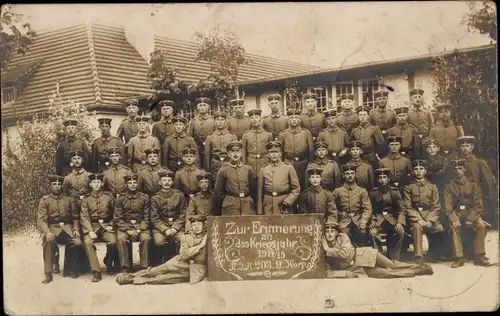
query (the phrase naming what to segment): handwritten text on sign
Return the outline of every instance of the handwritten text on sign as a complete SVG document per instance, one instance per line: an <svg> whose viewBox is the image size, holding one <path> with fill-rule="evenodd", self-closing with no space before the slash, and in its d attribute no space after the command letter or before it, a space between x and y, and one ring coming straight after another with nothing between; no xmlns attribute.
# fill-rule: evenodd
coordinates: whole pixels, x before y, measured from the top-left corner
<svg viewBox="0 0 500 316"><path fill-rule="evenodd" d="M324 260L321 246L323 215L311 215L263 216L231 216L209 217L208 224L209 239L208 244L208 259L209 279L215 281L231 280L268 279L324 278Z"/></svg>

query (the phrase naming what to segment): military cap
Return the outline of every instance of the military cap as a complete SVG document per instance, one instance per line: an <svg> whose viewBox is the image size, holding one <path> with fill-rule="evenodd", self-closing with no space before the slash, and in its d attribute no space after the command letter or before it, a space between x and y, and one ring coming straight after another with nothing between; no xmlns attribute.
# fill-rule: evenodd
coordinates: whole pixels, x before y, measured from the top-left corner
<svg viewBox="0 0 500 316"><path fill-rule="evenodd" d="M50 175L48 176L50 183L52 183L57 182L61 184L63 183L64 179L64 177L57 175Z"/></svg>
<svg viewBox="0 0 500 316"><path fill-rule="evenodd" d="M291 109L287 110L287 115L290 116L295 115L299 116L302 112L300 109Z"/></svg>
<svg viewBox="0 0 500 316"><path fill-rule="evenodd" d="M173 107L174 103L172 100L162 100L158 102L158 105L161 107L165 106L169 106Z"/></svg>
<svg viewBox="0 0 500 316"><path fill-rule="evenodd" d="M402 142L403 141L401 136L391 135L386 138L387 143L398 142L401 144Z"/></svg>
<svg viewBox="0 0 500 316"><path fill-rule="evenodd" d="M230 141L226 146L226 151L228 151L228 152L234 149L242 149L243 147L243 146L242 142L238 141Z"/></svg>
<svg viewBox="0 0 500 316"><path fill-rule="evenodd" d="M424 146L428 147L430 145L435 145L440 147L440 145L437 140L438 139L431 138L429 138L424 141Z"/></svg>
<svg viewBox="0 0 500 316"><path fill-rule="evenodd" d="M362 111L366 111L368 113L370 112L371 108L365 105L360 105L362 106L359 106L355 109L357 113L361 112Z"/></svg>
<svg viewBox="0 0 500 316"><path fill-rule="evenodd" d="M258 109L254 109L247 111L248 116L250 117L254 115L256 115L261 116L262 112L262 110Z"/></svg>
<svg viewBox="0 0 500 316"><path fill-rule="evenodd" d="M233 106L238 105L244 105L244 99L242 99L236 98L238 99L234 99L230 100L230 104Z"/></svg>
<svg viewBox="0 0 500 316"><path fill-rule="evenodd" d="M189 219L191 223L198 222L204 222L208 219L207 218L205 215L197 214L196 215L192 215Z"/></svg>
<svg viewBox="0 0 500 316"><path fill-rule="evenodd" d="M282 143L278 141L271 141L266 144L266 148L268 152L273 151L281 151L282 149Z"/></svg>
<svg viewBox="0 0 500 316"><path fill-rule="evenodd" d="M74 119L65 119L67 120L63 121L63 124L65 127L70 126L76 126L78 125L78 121Z"/></svg>
<svg viewBox="0 0 500 316"><path fill-rule="evenodd" d="M75 157L82 157L83 159L84 152L80 150L75 150L77 151L72 151L68 153L68 154L70 158Z"/></svg>
<svg viewBox="0 0 500 316"><path fill-rule="evenodd" d="M375 93L374 91L374 95L373 93L375 99L379 97L388 97L389 93L388 91L376 91Z"/></svg>
<svg viewBox="0 0 500 316"><path fill-rule="evenodd" d="M137 122L149 122L150 117L149 119L149 117L144 115L139 115L141 116L137 116L136 119Z"/></svg>
<svg viewBox="0 0 500 316"><path fill-rule="evenodd" d="M324 228L325 230L331 228L338 230L339 229L339 225L335 220L328 218L324 225Z"/></svg>
<svg viewBox="0 0 500 316"><path fill-rule="evenodd" d="M412 161L412 167L414 168L420 166L425 167L426 169L427 165L427 164L425 160L417 159Z"/></svg>
<svg viewBox="0 0 500 316"><path fill-rule="evenodd" d="M111 125L111 123L112 119L110 118L99 118L98 121L99 122L99 126L103 124L106 124Z"/></svg>
<svg viewBox="0 0 500 316"><path fill-rule="evenodd" d="M216 118L220 117L227 118L227 113L222 111L216 111L213 113L213 117Z"/></svg>
<svg viewBox="0 0 500 316"><path fill-rule="evenodd" d="M144 154L147 156L149 156L151 154L157 154L157 156L160 152L160 149L156 148L152 148L154 149L148 149L144 150Z"/></svg>
<svg viewBox="0 0 500 316"><path fill-rule="evenodd" d="M327 143L322 141L317 141L319 142L314 143L314 145L313 145L315 150L319 149L320 148L328 148L328 144Z"/></svg>
<svg viewBox="0 0 500 316"><path fill-rule="evenodd" d="M186 124L188 123L188 119L187 118L183 116L178 115L174 117L173 116L172 121L174 123L179 122L183 122L182 123Z"/></svg>
<svg viewBox="0 0 500 316"><path fill-rule="evenodd" d="M106 150L108 154L108 155L115 154L120 154L121 156L122 152L120 149L121 148L115 147L110 147Z"/></svg>
<svg viewBox="0 0 500 316"><path fill-rule="evenodd" d="M344 94L339 97L338 100L339 102L343 100L349 100L353 101L354 99L354 94L347 93L349 94Z"/></svg>
<svg viewBox="0 0 500 316"><path fill-rule="evenodd" d="M349 149L356 148L362 148L362 143L358 141L352 141L348 143L347 146Z"/></svg>
<svg viewBox="0 0 500 316"><path fill-rule="evenodd" d="M342 166L342 172L351 171L355 171L357 167L355 165L348 163L343 165Z"/></svg>
<svg viewBox="0 0 500 316"><path fill-rule="evenodd" d="M404 113L408 113L409 109L409 108L405 106L400 106L402 107L398 107L394 109L394 112L397 114Z"/></svg>
<svg viewBox="0 0 500 316"><path fill-rule="evenodd" d="M325 118L331 117L335 117L337 114L338 113L337 109L330 109L323 111L324 116L325 114Z"/></svg>
<svg viewBox="0 0 500 316"><path fill-rule="evenodd" d="M307 172L308 176L315 175L321 175L323 173L323 169L319 168L310 168L306 170L308 171Z"/></svg>
<svg viewBox="0 0 500 316"><path fill-rule="evenodd" d="M448 103L439 103L439 104L435 106L436 110L445 109L453 110L451 109L453 108L452 104Z"/></svg>
<svg viewBox="0 0 500 316"><path fill-rule="evenodd" d="M303 95L303 99L305 100L312 99L317 100L317 95L314 93L307 93Z"/></svg>
<svg viewBox="0 0 500 316"><path fill-rule="evenodd" d="M202 180L207 180L212 181L212 175L209 173L201 173L196 175L196 178L198 182Z"/></svg>
<svg viewBox="0 0 500 316"><path fill-rule="evenodd" d="M200 97L195 100L196 105L201 104L209 104L212 100L210 98L204 97Z"/></svg>
<svg viewBox="0 0 500 316"><path fill-rule="evenodd" d="M424 90L416 88L417 89L413 89L409 91L409 95L410 97L414 95L422 95L424 94Z"/></svg>
<svg viewBox="0 0 500 316"><path fill-rule="evenodd" d="M125 107L132 106L138 106L139 104L138 100L136 99L129 99L124 101L124 105Z"/></svg>
<svg viewBox="0 0 500 316"><path fill-rule="evenodd" d="M102 181L104 177L105 176L101 173L93 173L89 175L89 181L96 180L100 180Z"/></svg>
<svg viewBox="0 0 500 316"><path fill-rule="evenodd" d="M173 179L174 177L174 172L173 172L169 170L165 171L158 172L158 177L161 178L165 177L169 177Z"/></svg>
<svg viewBox="0 0 500 316"><path fill-rule="evenodd" d="M377 177L381 175L384 175L389 176L391 172L392 171L388 168L379 168L375 170L375 176Z"/></svg>
<svg viewBox="0 0 500 316"><path fill-rule="evenodd" d="M279 100L283 99L282 98L280 94L272 94L267 97L268 101Z"/></svg>
<svg viewBox="0 0 500 316"><path fill-rule="evenodd" d="M456 160L451 160L451 162L450 162L453 167L455 167L455 168L460 166L465 167L465 160L463 159L454 159Z"/></svg>
<svg viewBox="0 0 500 316"><path fill-rule="evenodd" d="M125 181L126 182L133 180L137 180L136 181L138 180L138 175L134 173L134 174L125 175L123 178Z"/></svg>
<svg viewBox="0 0 500 316"><path fill-rule="evenodd" d="M196 148L189 147L185 147L184 149L183 147L182 154L184 155L191 154L195 155L197 151Z"/></svg>
<svg viewBox="0 0 500 316"><path fill-rule="evenodd" d="M475 144L475 137L473 136L461 136L463 137L459 137L456 142L457 142L457 146L459 146L463 144Z"/></svg>

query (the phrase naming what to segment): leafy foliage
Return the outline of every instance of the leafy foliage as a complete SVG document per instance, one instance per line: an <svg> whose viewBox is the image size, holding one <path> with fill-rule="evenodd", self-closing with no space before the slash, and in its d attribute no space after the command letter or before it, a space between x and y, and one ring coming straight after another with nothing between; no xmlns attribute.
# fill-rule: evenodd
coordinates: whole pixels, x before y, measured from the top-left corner
<svg viewBox="0 0 500 316"><path fill-rule="evenodd" d="M464 23L466 24L469 31L477 31L481 34L485 34L489 36L492 40L497 41L497 24L496 7L494 2L490 1L468 1L470 12L464 16Z"/></svg>
<svg viewBox="0 0 500 316"><path fill-rule="evenodd" d="M297 80L288 80L285 82L285 86L284 95L286 100L287 108L290 109L295 109L300 108L300 101L302 97L301 90L300 92L299 84Z"/></svg>

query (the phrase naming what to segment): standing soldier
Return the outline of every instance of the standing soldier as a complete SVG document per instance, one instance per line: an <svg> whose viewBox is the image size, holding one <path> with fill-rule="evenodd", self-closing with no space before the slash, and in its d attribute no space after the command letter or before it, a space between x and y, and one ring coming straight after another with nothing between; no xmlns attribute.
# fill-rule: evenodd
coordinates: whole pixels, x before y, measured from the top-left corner
<svg viewBox="0 0 500 316"><path fill-rule="evenodd" d="M108 151L109 148L118 148L121 152L122 160L125 156L125 151L123 142L117 137L111 135L110 131L112 119L108 118L98 118L99 126L101 133L101 137L95 140L92 144L92 170L98 173L102 173L105 168L105 166L109 166Z"/></svg>
<svg viewBox="0 0 500 316"><path fill-rule="evenodd" d="M158 103L161 113L161 120L153 124L152 131L152 135L158 139L163 149L164 142L168 137L174 133L174 125L173 116L174 112L173 107L174 103L170 100L163 100Z"/></svg>
<svg viewBox="0 0 500 316"><path fill-rule="evenodd" d="M353 141L348 144L349 149L349 153L351 158L348 163L355 168L356 178L356 182L360 187L365 188L368 192L373 188L375 184L375 180L373 168L370 164L362 160L361 157L363 151L361 147L363 145L357 141Z"/></svg>
<svg viewBox="0 0 500 316"><path fill-rule="evenodd" d="M113 148L108 148L107 152L108 158L111 164L103 173L104 177L103 182L103 187L104 191L110 191L115 198L127 191L127 185L124 179L125 176L132 174L132 170L128 167L122 164L121 163L122 156L122 152L120 148L115 147Z"/></svg>
<svg viewBox="0 0 500 316"><path fill-rule="evenodd" d="M79 248L81 248L81 243L79 231L79 216L73 200L71 197L62 194L61 187L64 178L60 176L49 176L51 194L43 196L40 202L38 208L37 226L43 237L43 254L45 278L42 283L47 284L53 280L52 267L53 269L54 245L58 249L57 243L66 245L66 259L64 265L64 269L74 278L78 277L76 266L76 262Z"/></svg>
<svg viewBox="0 0 500 316"><path fill-rule="evenodd" d="M361 147L363 151L362 159L367 162L369 162L372 166L376 166L378 162L378 153L382 148L385 142L384 138L379 127L370 123L368 119L368 115L370 108L366 106L360 106L355 109L358 115L359 125L352 129L351 136L351 140L357 141L361 143Z"/></svg>
<svg viewBox="0 0 500 316"><path fill-rule="evenodd" d="M284 155L284 161L293 165L299 178L301 187L305 187L306 181L304 177L307 164L314 159L314 150L312 136L310 131L299 126L300 122L300 117L301 111L297 109L290 109L287 113L289 117L289 127L279 134L279 140L282 144Z"/></svg>
<svg viewBox="0 0 500 316"><path fill-rule="evenodd" d="M233 132L229 132L226 127L227 121L226 122L227 114L221 111L216 111L214 115L216 130L207 137L204 147L204 155L205 163L204 161L205 170L209 171L215 176L223 164L225 156L224 155L226 151L225 148L229 142L237 140L237 136Z"/></svg>
<svg viewBox="0 0 500 316"><path fill-rule="evenodd" d="M168 167L169 170L176 172L182 168L182 153L185 148L196 148L195 154L197 159L197 163L201 163L199 161L200 155L199 157L198 147L193 137L187 135L185 131L188 120L184 117L180 116L177 116L172 119L174 129L174 133L166 138L163 145L162 165Z"/></svg>
<svg viewBox="0 0 500 316"><path fill-rule="evenodd" d="M220 169L216 176L213 201L213 210L217 212L220 210L220 215L255 215L254 207L256 199L256 185L257 179L252 167L246 165L241 162L243 144L238 141L232 141L227 145L226 150L230 159L229 163Z"/></svg>
<svg viewBox="0 0 500 316"><path fill-rule="evenodd" d="M174 188L184 193L186 198L193 198L194 196L200 189L198 185L198 175L206 173L195 164L197 151L196 148L191 148L187 147L189 148L184 148L182 152L183 156L183 167L175 173L174 182Z"/></svg>
<svg viewBox="0 0 500 316"><path fill-rule="evenodd" d="M387 247L388 257L395 261L399 261L402 249L405 232L404 228L406 221L402 197L397 187L390 186L390 178L391 170L387 168L380 168L375 170L378 186L373 189L370 193L372 208L372 217L369 232L373 239L374 246L382 253L382 248L380 236L381 233L387 234Z"/></svg>
<svg viewBox="0 0 500 316"><path fill-rule="evenodd" d="M430 133L429 138L436 139L441 148L447 156L454 157L456 158L456 142L458 138L464 136L464 132L462 126L454 124L451 118L451 113L452 105L447 103L441 104L436 107L438 111L440 119L438 124L430 129Z"/></svg>
<svg viewBox="0 0 500 316"><path fill-rule="evenodd" d="M357 185L356 180L356 167L348 163L342 166L343 177L345 181L344 185L334 190L333 193L334 200L338 211L338 219L340 230L351 238L354 244L361 247L366 243L367 231L368 226L372 213L372 208L369 196L367 190Z"/></svg>
<svg viewBox="0 0 500 316"><path fill-rule="evenodd" d="M331 158L341 165L340 159L345 156L347 152L346 147L350 140L349 136L346 131L340 128L337 124L336 116L338 111L334 109L331 109L324 112L326 118L327 126L325 129L320 132L317 140L320 142L325 142L327 145L328 152Z"/></svg>
<svg viewBox="0 0 500 316"><path fill-rule="evenodd" d="M350 136L352 130L358 123L358 117L354 109L354 94L345 94L340 97L339 101L342 111L343 112L339 113L336 119L338 124L344 128Z"/></svg>
<svg viewBox="0 0 500 316"><path fill-rule="evenodd" d="M208 170L207 166L204 166L203 164L205 160L203 156L205 144L207 136L211 134L215 129L215 120L209 113L211 99L205 97L201 97L196 99L198 115L192 119L189 123L187 134L188 136L193 137L195 141L198 146L198 152L200 155L200 165L203 169Z"/></svg>
<svg viewBox="0 0 500 316"><path fill-rule="evenodd" d="M445 186L444 201L444 210L449 220L451 231L455 261L451 265L452 268L457 268L463 266L466 261L463 248L461 232L465 228L473 230L474 236L473 253L474 251L474 265L483 266L490 266L491 264L485 255L486 222L480 217L483 211L480 187L465 177L465 160L453 160L452 162L456 175L456 179Z"/></svg>
<svg viewBox="0 0 500 316"><path fill-rule="evenodd" d="M338 164L333 160L328 159L327 154L328 154L327 143L319 141L314 144L315 151L315 155L316 159L308 164L306 171L308 173L307 170L312 169L318 168L322 170L321 177L321 186L326 190L331 192L337 187L341 186L342 181L342 177L340 169ZM309 178L309 174L307 174L306 178Z"/></svg>
<svg viewBox="0 0 500 316"><path fill-rule="evenodd" d="M242 160L244 164L250 165L256 174L259 174L262 167L270 162L266 147L267 145L273 138L272 134L264 130L261 125L261 110L255 109L247 112L251 123L251 128L244 133L241 141L243 145L243 155Z"/></svg>
<svg viewBox="0 0 500 316"><path fill-rule="evenodd" d="M120 124L118 128L116 136L121 140L123 140L127 147L130 139L138 133L138 129L136 119L138 112L139 108L138 106L139 104L137 99L129 99L124 102L124 105L129 116L123 120Z"/></svg>
<svg viewBox="0 0 500 316"><path fill-rule="evenodd" d="M310 131L312 136L313 141L316 141L316 139L319 134L319 132L325 128L325 115L317 111L317 95L313 93L304 94L304 105L306 112L300 114L301 124L302 127Z"/></svg>
<svg viewBox="0 0 500 316"><path fill-rule="evenodd" d="M299 214L318 213L324 215L325 222L332 219L337 223L338 217L336 206L331 192L322 188L321 183L323 169L317 168L310 168L312 169L307 169L309 188L302 192L299 199Z"/></svg>
<svg viewBox="0 0 500 316"><path fill-rule="evenodd" d="M262 125L264 129L272 134L274 140L278 140L278 137L281 132L287 128L288 120L286 116L280 114L281 102L281 95L277 94L272 94L267 97L268 101L268 104L271 109L271 113L263 118Z"/></svg>
<svg viewBox="0 0 500 316"><path fill-rule="evenodd" d="M270 159L270 163L262 168L259 174L258 180L257 205L257 214L262 215L271 215L292 213L292 208L299 197L300 193L300 186L297 174L292 165L281 160L282 152L282 147L280 141L271 141L266 145Z"/></svg>
<svg viewBox="0 0 500 316"><path fill-rule="evenodd" d="M420 139L427 138L429 135L431 129L434 125L434 120L431 112L423 109L422 108L424 101L423 97L424 91L421 89L412 89L409 93L411 103L413 107L408 113L408 123L415 126L417 129L417 133Z"/></svg>
<svg viewBox="0 0 500 316"><path fill-rule="evenodd" d="M151 237L149 230L150 217L149 202L149 197L145 194L138 192L138 177L135 173L123 177L127 184L127 192L117 197L114 210L114 222L117 228L117 245L122 273L127 273L132 266L131 258L132 254L128 252L131 247L131 243L135 241L139 241L140 263L141 268L144 269L148 267L148 256L149 244Z"/></svg>
<svg viewBox="0 0 500 316"><path fill-rule="evenodd" d="M161 147L158 139L150 134L148 126L149 118L145 116L140 116L136 118L137 122L138 131L137 135L131 138L128 144L128 156L129 166L131 166L134 173L138 173L145 167L146 161L144 154L146 150L156 149L160 149Z"/></svg>
<svg viewBox="0 0 500 316"><path fill-rule="evenodd" d="M227 124L228 122L228 130L236 135L238 140L241 140L244 133L250 129L250 119L244 115L245 111L244 99L234 99L230 101L233 112L234 110L234 115L229 118Z"/></svg>
<svg viewBox="0 0 500 316"><path fill-rule="evenodd" d="M138 191L146 194L150 197L152 196L160 190L159 173L169 171L161 166L159 162L159 154L160 150L157 148L151 149L146 149L144 153L147 160L146 166L139 172L138 177Z"/></svg>
<svg viewBox="0 0 500 316"><path fill-rule="evenodd" d="M408 116L408 107L400 107L395 109L397 116L398 123L387 131L387 135L392 136L397 136L401 137L402 141L401 146L401 154L411 159L416 159L421 157L421 140L418 134L416 127L412 125L407 122Z"/></svg>
<svg viewBox="0 0 500 316"><path fill-rule="evenodd" d="M402 138L398 136L388 136L386 140L387 140L389 147L389 151L388 156L380 160L379 164L380 168L386 168L391 171L390 176L390 180L395 186L401 190L405 185L409 184L412 172L412 168L411 161L400 153Z"/></svg>
<svg viewBox="0 0 500 316"><path fill-rule="evenodd" d="M415 260L418 265L423 262L423 233L428 234L429 247L428 255L431 256L435 250L433 243L434 239L429 234L433 234L437 232L443 232L444 229L440 221L440 209L439 194L436 185L431 183L425 178L426 172L426 165L424 160L414 160L412 163L414 180L403 188L403 199L406 212L412 224L412 234Z"/></svg>
<svg viewBox="0 0 500 316"><path fill-rule="evenodd" d="M213 216L212 206L212 202L213 192L211 186L213 179L210 173L203 172L196 175L196 178L198 182L199 192L192 197L189 201L188 207L186 211L186 223L185 230L186 234L191 232L191 218L195 216Z"/></svg>
<svg viewBox="0 0 500 316"><path fill-rule="evenodd" d="M150 206L151 210L151 222L153 226L153 238L155 246L159 248L161 256L163 257L163 262L165 262L175 255L182 236L185 224L185 215L186 201L184 195L180 191L173 189L173 183L174 173L170 171L158 173L160 178L161 190L151 198Z"/></svg>
<svg viewBox="0 0 500 316"><path fill-rule="evenodd" d="M83 156L86 169L89 169L90 163L91 153L87 144L84 140L76 136L76 130L78 122L77 120L69 119L63 122L65 127L65 131L66 135L60 140L57 146L55 159L55 163L56 173L61 176L66 176L71 170L69 153L76 151L81 151Z"/></svg>
<svg viewBox="0 0 500 316"><path fill-rule="evenodd" d="M375 91L374 94L376 108L372 109L369 114L369 119L372 124L377 125L380 129L382 134L385 136L387 132L387 130L394 126L397 123L396 114L393 110L387 108L388 98L388 91Z"/></svg>
<svg viewBox="0 0 500 316"><path fill-rule="evenodd" d="M114 200L111 194L102 191L102 186L103 174L91 174L89 177L90 185L92 192L85 197L82 202L81 213L81 223L84 235L84 245L93 274L92 282L99 282L102 278L100 270L100 266L94 243L99 241L107 243L110 255L113 259L117 255L116 242L116 233L114 229L113 213L114 205ZM112 273L108 265L108 274Z"/></svg>

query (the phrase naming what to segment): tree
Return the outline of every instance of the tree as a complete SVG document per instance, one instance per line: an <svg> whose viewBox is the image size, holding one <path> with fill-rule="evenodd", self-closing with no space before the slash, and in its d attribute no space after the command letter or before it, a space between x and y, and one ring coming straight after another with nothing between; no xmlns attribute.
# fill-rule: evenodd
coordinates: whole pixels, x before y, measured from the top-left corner
<svg viewBox="0 0 500 316"><path fill-rule="evenodd" d="M494 2L486 1L468 1L467 3L471 12L465 14L463 18L463 24L466 24L468 31L477 31L481 34L485 34L489 36L493 41L497 42L497 24L496 7Z"/></svg>
<svg viewBox="0 0 500 316"><path fill-rule="evenodd" d="M289 80L285 81L285 87L284 94L288 110L289 109L299 109L300 107L300 101L302 97L298 82L297 80Z"/></svg>

